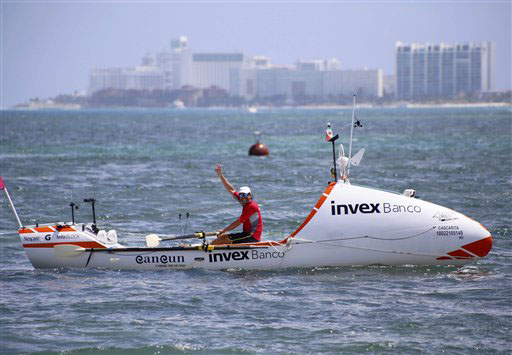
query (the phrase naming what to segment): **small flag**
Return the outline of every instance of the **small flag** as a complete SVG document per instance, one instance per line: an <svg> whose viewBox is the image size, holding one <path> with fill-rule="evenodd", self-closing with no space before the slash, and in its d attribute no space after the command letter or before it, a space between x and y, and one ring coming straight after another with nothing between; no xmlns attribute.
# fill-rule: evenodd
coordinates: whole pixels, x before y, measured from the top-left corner
<svg viewBox="0 0 512 355"><path fill-rule="evenodd" d="M329 122L327 125L326 134L326 141L330 142L333 137L333 133L330 127L331 127Z"/></svg>
<svg viewBox="0 0 512 355"><path fill-rule="evenodd" d="M0 189L5 189L5 185L1 176L0 177Z"/></svg>

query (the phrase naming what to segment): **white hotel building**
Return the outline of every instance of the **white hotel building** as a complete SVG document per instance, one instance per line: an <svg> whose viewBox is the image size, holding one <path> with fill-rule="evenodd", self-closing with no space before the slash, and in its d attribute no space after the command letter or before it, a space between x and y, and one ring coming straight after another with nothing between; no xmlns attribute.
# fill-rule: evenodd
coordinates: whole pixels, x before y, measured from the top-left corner
<svg viewBox="0 0 512 355"><path fill-rule="evenodd" d="M165 89L165 78L163 70L157 67L151 66L136 66L138 67L124 68L98 68L91 70L89 80L89 93L93 93L99 90L110 88L128 90L132 89L137 90L146 90Z"/></svg>
<svg viewBox="0 0 512 355"><path fill-rule="evenodd" d="M417 43L405 44L397 41L396 46L396 98L400 100L409 99L417 99L443 97L450 97L494 90L495 84L495 44L491 42L445 44L447 43L433 44L423 44Z"/></svg>
<svg viewBox="0 0 512 355"><path fill-rule="evenodd" d="M377 98L383 96L383 74L381 69L345 70L300 70L295 68L279 67L264 69L245 69L231 72L231 83L229 93L233 96L239 96L251 99L257 96L262 97L269 97L279 95L283 95L291 99L302 96L308 96L322 99L339 96L350 96L355 93L366 98Z"/></svg>
<svg viewBox="0 0 512 355"><path fill-rule="evenodd" d="M241 53L194 53L188 49L186 36L172 41L170 50L157 54L155 60L149 55L143 58L143 65L133 68L120 68L92 69L90 76L89 93L106 88L147 90L162 89L180 89L185 86L204 89L214 86L224 89L231 95L252 99L256 97L269 97L277 95L283 95L292 100L305 95L320 98L357 93L369 98L383 97L383 74L381 69L340 70L340 63L337 59L326 60L300 61L293 67L274 66L267 57L248 57Z"/></svg>

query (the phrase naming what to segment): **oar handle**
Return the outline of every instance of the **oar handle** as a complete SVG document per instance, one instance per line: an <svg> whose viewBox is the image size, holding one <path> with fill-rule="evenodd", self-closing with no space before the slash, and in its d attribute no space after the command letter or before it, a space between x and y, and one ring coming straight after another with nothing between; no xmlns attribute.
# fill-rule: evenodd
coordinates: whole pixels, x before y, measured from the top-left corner
<svg viewBox="0 0 512 355"><path fill-rule="evenodd" d="M212 236L218 236L219 234L219 232L201 232L203 233L205 237Z"/></svg>
<svg viewBox="0 0 512 355"><path fill-rule="evenodd" d="M171 240L188 239L195 238L202 239L209 236L217 236L218 234L218 232L196 232L196 233L185 235L168 237L166 238L162 238L161 241Z"/></svg>

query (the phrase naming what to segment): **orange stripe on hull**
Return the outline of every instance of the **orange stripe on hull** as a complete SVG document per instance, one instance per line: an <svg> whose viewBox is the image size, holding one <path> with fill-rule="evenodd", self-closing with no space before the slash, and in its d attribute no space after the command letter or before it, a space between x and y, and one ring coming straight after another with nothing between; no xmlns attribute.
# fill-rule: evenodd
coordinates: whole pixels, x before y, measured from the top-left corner
<svg viewBox="0 0 512 355"><path fill-rule="evenodd" d="M23 244L24 249L25 248L52 248L57 245L62 245L66 244L71 245L75 245L86 248L106 248L105 246L99 243L92 241L88 242L84 242L62 243L43 243Z"/></svg>
<svg viewBox="0 0 512 355"><path fill-rule="evenodd" d="M450 252L449 251L448 255L456 257L470 258L474 257L472 255L462 250L458 250Z"/></svg>
<svg viewBox="0 0 512 355"><path fill-rule="evenodd" d="M76 229L73 228L68 226L64 226L66 227L58 228L56 229L60 232L76 232Z"/></svg>
<svg viewBox="0 0 512 355"><path fill-rule="evenodd" d="M485 257L490 251L492 247L492 235L488 237L466 245L462 246L462 248L480 257Z"/></svg>
<svg viewBox="0 0 512 355"><path fill-rule="evenodd" d="M272 241L263 242L251 243L243 243L252 246L280 246L284 245L287 238L283 241L278 242ZM232 243L231 245L233 245Z"/></svg>
<svg viewBox="0 0 512 355"><path fill-rule="evenodd" d="M474 257L471 253L480 257L485 257L490 251L492 247L492 235L488 237L468 244L463 246L459 249L448 253L446 253L452 257L446 256L442 256L435 259L440 260L450 260L454 257L456 259L473 259Z"/></svg>
<svg viewBox="0 0 512 355"><path fill-rule="evenodd" d="M298 229L291 234L290 237L293 237L300 232L313 217L316 213L316 210L312 210L310 213Z"/></svg>
<svg viewBox="0 0 512 355"><path fill-rule="evenodd" d="M56 229L60 232L76 232L76 229L73 228L69 226L66 226L58 228L57 226L44 226L46 227L26 228L21 229L17 232L20 234L24 234L43 233L53 233Z"/></svg>
<svg viewBox="0 0 512 355"><path fill-rule="evenodd" d="M326 196L321 196L316 205L315 206L316 209L319 209L323 204L327 198Z"/></svg>
<svg viewBox="0 0 512 355"><path fill-rule="evenodd" d="M38 232L45 233L50 233L54 232L54 229L53 229L49 227L38 227L40 228L36 228L34 229Z"/></svg>
<svg viewBox="0 0 512 355"><path fill-rule="evenodd" d="M20 234L30 234L37 233L32 230L33 229L27 228L23 228L25 229L21 229L17 232Z"/></svg>
<svg viewBox="0 0 512 355"><path fill-rule="evenodd" d="M323 204L327 198L327 196L322 195L315 206L315 209L313 209L298 229L292 233L289 237L285 238L282 242L285 242L288 238L293 237L299 233L307 224L313 217ZM332 190L336 184L335 182L330 182L328 186L324 192L325 195L329 195Z"/></svg>

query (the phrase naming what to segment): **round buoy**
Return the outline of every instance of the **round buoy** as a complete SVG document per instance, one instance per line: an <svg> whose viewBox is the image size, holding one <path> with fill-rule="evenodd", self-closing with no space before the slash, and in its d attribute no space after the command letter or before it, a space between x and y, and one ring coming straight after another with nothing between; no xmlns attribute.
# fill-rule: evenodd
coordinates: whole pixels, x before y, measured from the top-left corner
<svg viewBox="0 0 512 355"><path fill-rule="evenodd" d="M259 142L257 142L249 148L249 155L256 156L264 156L269 155L269 149L266 145Z"/></svg>
<svg viewBox="0 0 512 355"><path fill-rule="evenodd" d="M269 148L264 144L260 142L258 138L261 134L261 132L255 130L254 134L256 138L256 143L251 146L248 153L251 156L264 156L269 155Z"/></svg>

